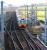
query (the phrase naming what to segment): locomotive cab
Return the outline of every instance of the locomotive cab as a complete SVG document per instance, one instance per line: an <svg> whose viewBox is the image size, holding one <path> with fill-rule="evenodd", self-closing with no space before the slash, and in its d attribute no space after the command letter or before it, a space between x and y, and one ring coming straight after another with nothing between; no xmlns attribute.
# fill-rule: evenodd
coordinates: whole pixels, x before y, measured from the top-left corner
<svg viewBox="0 0 47 50"><path fill-rule="evenodd" d="M27 20L25 19L21 19L19 22L19 27L22 28L26 28L27 26Z"/></svg>

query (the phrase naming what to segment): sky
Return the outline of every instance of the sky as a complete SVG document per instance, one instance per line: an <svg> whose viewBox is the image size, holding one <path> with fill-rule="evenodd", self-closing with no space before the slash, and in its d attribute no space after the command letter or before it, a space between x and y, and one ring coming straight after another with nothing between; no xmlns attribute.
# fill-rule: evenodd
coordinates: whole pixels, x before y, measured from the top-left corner
<svg viewBox="0 0 47 50"><path fill-rule="evenodd" d="M47 0L0 0L0 1L4 1L4 3L5 5L10 4L15 5L13 6L18 6L27 5L36 4L43 3L47 3Z"/></svg>

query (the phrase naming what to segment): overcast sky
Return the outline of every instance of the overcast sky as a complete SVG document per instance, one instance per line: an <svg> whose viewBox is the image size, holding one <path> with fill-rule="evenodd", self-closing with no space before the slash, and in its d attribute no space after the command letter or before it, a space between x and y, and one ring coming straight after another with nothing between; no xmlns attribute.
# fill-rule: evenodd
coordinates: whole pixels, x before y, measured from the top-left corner
<svg viewBox="0 0 47 50"><path fill-rule="evenodd" d="M4 1L6 5L7 4L11 4L15 6L19 6L28 4L29 5L33 4L31 3L36 4L43 3L47 3L47 0L0 0L0 1Z"/></svg>

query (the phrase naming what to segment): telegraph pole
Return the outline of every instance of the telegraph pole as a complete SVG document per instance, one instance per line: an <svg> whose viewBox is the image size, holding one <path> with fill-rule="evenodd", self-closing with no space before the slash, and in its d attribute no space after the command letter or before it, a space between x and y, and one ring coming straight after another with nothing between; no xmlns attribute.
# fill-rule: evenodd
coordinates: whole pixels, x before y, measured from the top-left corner
<svg viewBox="0 0 47 50"><path fill-rule="evenodd" d="M3 10L3 1L1 1L1 27L2 39L2 49L4 50L4 21Z"/></svg>

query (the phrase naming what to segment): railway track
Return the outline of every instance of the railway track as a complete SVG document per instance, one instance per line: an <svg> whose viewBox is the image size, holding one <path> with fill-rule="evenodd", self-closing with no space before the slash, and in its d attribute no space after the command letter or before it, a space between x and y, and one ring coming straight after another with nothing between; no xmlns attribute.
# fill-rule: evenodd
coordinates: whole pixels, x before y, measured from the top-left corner
<svg viewBox="0 0 47 50"><path fill-rule="evenodd" d="M20 30L16 30L16 35L20 43L23 48L23 50L31 50L28 44L28 43Z"/></svg>
<svg viewBox="0 0 47 50"><path fill-rule="evenodd" d="M29 36L31 40L32 38L32 40L34 43L35 44L42 50L47 50L47 49L38 39L29 32L28 31L27 29L26 31Z"/></svg>
<svg viewBox="0 0 47 50"><path fill-rule="evenodd" d="M18 30L16 29L16 31L13 31L13 32L7 32L8 35L9 35L9 37L10 37L13 43L13 46L15 48L15 50L47 50L47 48L45 46L43 46L43 44L42 45L40 41L35 37L32 34L29 33L27 33L27 30L24 29L22 30L22 29L18 29ZM11 46L9 42L9 46ZM11 49L11 50L13 50ZM10 42L10 41L9 41Z"/></svg>
<svg viewBox="0 0 47 50"><path fill-rule="evenodd" d="M8 47L6 49L8 48L9 50L23 50L21 44L19 42L15 34L14 34L14 32L13 33L11 33L11 35L10 35L10 32L7 32L9 38L10 37L11 40L9 40L7 38L8 42L7 42L9 45L5 46ZM10 45L13 44L13 47ZM12 43L10 44L10 43ZM9 43L8 43L9 42ZM9 47L10 46L10 47ZM10 49L11 48L11 49Z"/></svg>
<svg viewBox="0 0 47 50"><path fill-rule="evenodd" d="M13 50L15 49L13 43L10 36L9 36L7 32L5 32L4 36L5 46L5 50ZM13 48L14 48L14 49L13 49Z"/></svg>
<svg viewBox="0 0 47 50"><path fill-rule="evenodd" d="M16 35L15 32L11 32L11 36L15 49L16 50L23 50L23 49L19 41L18 40Z"/></svg>
<svg viewBox="0 0 47 50"><path fill-rule="evenodd" d="M31 50L39 50L41 49L37 46L35 44L32 39L31 40L28 34L27 34L25 30L20 30L22 31L25 38L29 44L31 48L34 48Z"/></svg>

